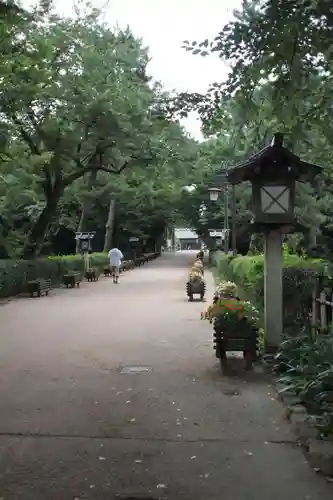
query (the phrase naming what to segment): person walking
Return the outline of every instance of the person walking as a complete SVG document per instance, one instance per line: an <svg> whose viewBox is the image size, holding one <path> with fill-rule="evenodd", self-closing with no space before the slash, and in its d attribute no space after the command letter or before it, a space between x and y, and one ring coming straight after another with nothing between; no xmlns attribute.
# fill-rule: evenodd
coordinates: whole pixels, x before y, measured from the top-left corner
<svg viewBox="0 0 333 500"><path fill-rule="evenodd" d="M123 258L123 254L116 246L109 251L108 256L111 268L111 270L113 278L113 283L114 283L118 284L121 262Z"/></svg>

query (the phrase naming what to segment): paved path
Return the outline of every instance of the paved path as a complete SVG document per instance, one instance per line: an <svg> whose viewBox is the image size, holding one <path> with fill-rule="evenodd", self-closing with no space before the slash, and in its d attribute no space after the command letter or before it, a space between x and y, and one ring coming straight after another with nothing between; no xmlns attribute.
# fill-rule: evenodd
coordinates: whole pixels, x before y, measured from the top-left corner
<svg viewBox="0 0 333 500"><path fill-rule="evenodd" d="M49 298L16 300L0 308L0 500L111 500L125 497L179 500L326 500L333 498L333 488L311 471L282 417L282 408L274 399L267 384L255 375L223 378L213 355L210 324L198 320L203 304L187 302L184 289L188 266L194 255L184 252L174 256L167 255L141 268L123 275L118 287L108 279L82 285L81 290L56 290ZM143 366L153 370L139 374L123 374L120 369L130 366ZM211 286L209 297L212 293L212 278L206 273Z"/></svg>

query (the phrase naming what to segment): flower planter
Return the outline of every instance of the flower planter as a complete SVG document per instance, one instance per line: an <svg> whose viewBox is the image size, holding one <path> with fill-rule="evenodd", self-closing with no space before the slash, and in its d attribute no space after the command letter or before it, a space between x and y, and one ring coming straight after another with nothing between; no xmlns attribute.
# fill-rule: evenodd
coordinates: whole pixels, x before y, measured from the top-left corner
<svg viewBox="0 0 333 500"><path fill-rule="evenodd" d="M108 265L104 267L103 272L104 272L104 276L107 276L111 277L112 275L111 267L112 266Z"/></svg>
<svg viewBox="0 0 333 500"><path fill-rule="evenodd" d="M222 372L224 372L227 367L227 351L242 352L245 360L245 368L251 371L253 362L256 358L258 337L258 329L247 323L247 318L245 317L233 325L228 322L224 322L223 319L215 318L214 323L214 348L217 356L220 360Z"/></svg>
<svg viewBox="0 0 333 500"><path fill-rule="evenodd" d="M86 279L91 282L94 281L98 281L99 277L99 273L97 269L90 269L86 271L85 274Z"/></svg>
<svg viewBox="0 0 333 500"><path fill-rule="evenodd" d="M200 300L203 300L204 298L206 287L205 283L202 279L202 281L188 281L186 284L186 292L189 299L189 301L193 301L194 295L196 294L200 295Z"/></svg>

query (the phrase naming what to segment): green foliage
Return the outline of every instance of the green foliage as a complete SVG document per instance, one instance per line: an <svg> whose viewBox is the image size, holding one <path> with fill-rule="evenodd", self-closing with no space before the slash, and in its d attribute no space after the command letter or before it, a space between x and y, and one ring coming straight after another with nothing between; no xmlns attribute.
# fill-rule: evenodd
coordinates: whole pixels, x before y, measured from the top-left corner
<svg viewBox="0 0 333 500"><path fill-rule="evenodd" d="M84 264L83 257L79 255L71 255L58 257L40 258L33 260L0 260L0 297L2 298L15 295L25 290L27 281L39 278L51 279L52 284L55 286L61 283L63 275L71 271L79 271L83 272L84 268ZM107 254L101 253L91 254L91 266L102 270L104 266L108 264L108 258Z"/></svg>
<svg viewBox="0 0 333 500"><path fill-rule="evenodd" d="M285 391L297 396L300 402L306 406L310 412L324 416L320 424L319 429L321 436L333 435L333 401L332 397L333 377L333 337L332 333L322 334L313 333L311 330L306 330L295 337L286 339L280 346L280 351L276 358L276 371L280 376L279 382L287 387Z"/></svg>
<svg viewBox="0 0 333 500"><path fill-rule="evenodd" d="M281 132L285 134L285 144L306 160L324 167L323 173L313 185L297 185L296 214L300 221L309 228L308 234L288 236L288 243L296 250L314 250L331 258L333 254L332 238L333 190L332 131L329 106L333 93L331 33L333 26L333 19L329 2L304 0L246 0L234 15L234 19L220 30L213 39L200 41L184 41L184 48L196 57L209 55L217 56L228 65L230 71L225 81L212 83L206 95L181 93L171 102L169 108L172 113L183 116L194 109L198 111L203 122L203 130L207 137L213 136L209 143L218 145L221 151L229 150L230 154L223 159L226 166L234 166L267 144L274 133ZM247 193L241 193L241 214L249 210ZM244 223L245 219L236 223Z"/></svg>
<svg viewBox="0 0 333 500"><path fill-rule="evenodd" d="M309 323L312 303L312 293L316 277L321 276L326 276L329 272L325 261L318 259L305 259L285 252L283 262L283 290L284 312L284 325L285 329L292 328L294 331L302 325ZM216 267L216 272L219 277L233 281L237 284L240 294L253 303L259 310L263 311L264 303L264 255L248 256L227 256L223 253L218 251L214 255L214 264Z"/></svg>
<svg viewBox="0 0 333 500"><path fill-rule="evenodd" d="M74 18L62 18L50 9L51 2L42 0L32 14L14 9L12 13L0 14L0 38L2 45L0 60L1 87L0 96L0 256L33 258L50 248L52 238L61 225L73 231L95 229L104 231L110 200L116 199L115 234L121 227L125 237L134 232L141 236L155 237L163 232L165 225L179 216L178 205L183 186L194 181L198 147L194 140L189 139L179 124L167 118L164 104L168 97L158 82L152 82L145 72L149 58L148 51L129 30L111 30L102 20L102 12L83 1Z"/></svg>

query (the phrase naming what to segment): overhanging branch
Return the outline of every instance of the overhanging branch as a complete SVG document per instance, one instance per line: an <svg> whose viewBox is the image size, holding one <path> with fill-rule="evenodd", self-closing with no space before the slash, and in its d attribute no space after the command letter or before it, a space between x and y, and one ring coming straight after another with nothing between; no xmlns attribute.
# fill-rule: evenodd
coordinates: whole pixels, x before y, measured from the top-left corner
<svg viewBox="0 0 333 500"><path fill-rule="evenodd" d="M18 118L14 115L11 116L11 117L13 121L18 128L20 134L23 140L25 141L29 148L32 153L36 155L41 155L41 153L39 149L31 137L25 129L20 119Z"/></svg>
<svg viewBox="0 0 333 500"><path fill-rule="evenodd" d="M121 173L131 162L126 162L118 169L101 166L93 166L89 164L85 166L78 160L75 161L80 170L71 173L64 177L62 183L64 187L65 187L71 184L76 180L82 177L87 173L95 170L117 175Z"/></svg>

